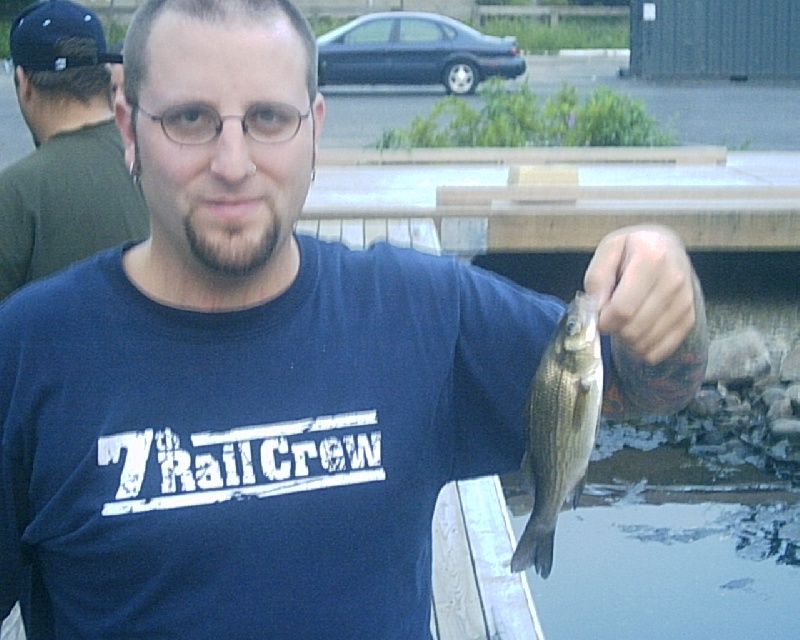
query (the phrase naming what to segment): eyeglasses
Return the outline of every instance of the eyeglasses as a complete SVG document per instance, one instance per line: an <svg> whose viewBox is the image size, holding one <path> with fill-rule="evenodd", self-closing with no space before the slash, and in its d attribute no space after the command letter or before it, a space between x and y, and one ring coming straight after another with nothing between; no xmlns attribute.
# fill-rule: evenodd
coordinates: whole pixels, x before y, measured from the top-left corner
<svg viewBox="0 0 800 640"><path fill-rule="evenodd" d="M268 144L275 144L290 141L297 135L303 120L309 117L311 113L310 109L304 114L292 105L278 102L265 102L252 105L243 116L233 115L222 116L214 109L205 105L190 104L171 107L159 115L153 115L138 105L134 106L151 120L159 123L168 139L179 144L196 145L206 144L216 139L222 132L224 120L232 118L240 120L243 132L257 142Z"/></svg>

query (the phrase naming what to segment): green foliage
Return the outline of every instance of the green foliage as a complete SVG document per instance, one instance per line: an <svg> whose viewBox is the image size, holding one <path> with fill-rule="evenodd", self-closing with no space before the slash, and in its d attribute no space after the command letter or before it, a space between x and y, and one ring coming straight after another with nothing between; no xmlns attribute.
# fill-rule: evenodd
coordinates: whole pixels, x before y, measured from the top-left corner
<svg viewBox="0 0 800 640"><path fill-rule="evenodd" d="M600 87L593 92L583 106L576 111L575 126L565 131L564 144L568 146L665 146L673 143L673 136L661 130L656 120L647 114L641 101L618 93L607 87Z"/></svg>
<svg viewBox="0 0 800 640"><path fill-rule="evenodd" d="M335 17L327 15L322 15L315 13L309 13L307 16L308 21L317 37L342 25L350 21L351 18L347 18Z"/></svg>
<svg viewBox="0 0 800 640"><path fill-rule="evenodd" d="M642 102L617 93L606 87L599 87L580 105L576 89L566 84L551 98L543 102L532 91L529 85L522 85L509 92L503 80L493 79L483 84L478 91L484 105L477 110L461 97L450 95L438 101L427 115L415 116L407 130L396 128L385 131L375 146L380 149L426 147L514 147L537 146L662 146L675 144L674 136L661 128L656 120L646 113Z"/></svg>
<svg viewBox="0 0 800 640"><path fill-rule="evenodd" d="M0 19L8 19L10 24L10 20L30 4L34 0L4 0L0 5Z"/></svg>
<svg viewBox="0 0 800 640"><path fill-rule="evenodd" d="M11 22L10 20L0 20L0 60L10 58L10 47L9 34Z"/></svg>
<svg viewBox="0 0 800 640"><path fill-rule="evenodd" d="M116 21L112 21L105 25L106 40L109 46L113 45L124 40L127 30L127 25Z"/></svg>
<svg viewBox="0 0 800 640"><path fill-rule="evenodd" d="M557 26L551 27L539 21L524 17L506 18L498 18L485 19L483 24L478 27L483 33L500 36L514 35L521 49L529 53L541 53L566 49L584 49L588 48L609 49L629 48L630 38L629 20L617 18L562 18Z"/></svg>

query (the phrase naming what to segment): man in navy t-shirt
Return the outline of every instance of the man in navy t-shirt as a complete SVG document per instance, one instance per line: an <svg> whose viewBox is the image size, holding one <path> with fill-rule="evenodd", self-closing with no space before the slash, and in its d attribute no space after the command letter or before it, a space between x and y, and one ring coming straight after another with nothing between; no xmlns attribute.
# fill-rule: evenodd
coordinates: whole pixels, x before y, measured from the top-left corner
<svg viewBox="0 0 800 640"><path fill-rule="evenodd" d="M146 639L428 638L431 594L431 519L439 490L447 481L518 469L523 453L523 407L529 381L564 305L460 262L381 245L360 253L292 233L310 186L326 104L316 88L315 39L308 25L289 0L150 0L138 9L125 40L125 99L116 109L128 159L150 209L152 233L146 241L110 250L14 295L0 310L0 617L22 596L29 638ZM686 403L700 382L705 361L705 337L696 321L703 302L688 258L677 236L659 226L623 229L603 239L585 276L585 289L600 301L607 360L606 412L674 410Z"/></svg>

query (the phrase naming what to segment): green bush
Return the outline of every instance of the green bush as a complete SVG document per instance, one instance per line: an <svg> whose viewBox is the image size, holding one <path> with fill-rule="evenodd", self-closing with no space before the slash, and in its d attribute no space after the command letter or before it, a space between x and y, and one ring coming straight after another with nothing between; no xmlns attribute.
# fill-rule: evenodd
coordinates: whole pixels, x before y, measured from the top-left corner
<svg viewBox="0 0 800 640"><path fill-rule="evenodd" d="M598 88L580 105L576 88L565 84L552 98L542 102L527 84L509 92L503 80L493 79L480 86L479 93L484 105L477 110L461 97L447 96L436 103L428 114L415 117L407 130L396 128L385 131L375 146L379 149L429 147L514 147L537 146L663 146L675 144L675 137L660 127L657 121L646 113L642 102L617 93L606 87Z"/></svg>
<svg viewBox="0 0 800 640"><path fill-rule="evenodd" d="M629 47L630 35L629 23L627 19L613 18L596 19L582 18L564 18L553 28L539 21L522 17L496 18L486 19L478 29L484 33L499 36L514 35L521 49L529 53L541 53L555 51L562 49L617 49Z"/></svg>
<svg viewBox="0 0 800 640"><path fill-rule="evenodd" d="M0 6L0 19L8 19L9 21L21 11L29 5L34 0L4 0Z"/></svg>
<svg viewBox="0 0 800 640"><path fill-rule="evenodd" d="M655 119L646 113L642 101L620 94L607 87L599 87L589 97L585 104L576 111L574 126L566 130L563 137L565 146L664 146L674 143L674 136L662 130Z"/></svg>
<svg viewBox="0 0 800 640"><path fill-rule="evenodd" d="M10 20L0 20L0 59L10 58L10 41L9 43Z"/></svg>

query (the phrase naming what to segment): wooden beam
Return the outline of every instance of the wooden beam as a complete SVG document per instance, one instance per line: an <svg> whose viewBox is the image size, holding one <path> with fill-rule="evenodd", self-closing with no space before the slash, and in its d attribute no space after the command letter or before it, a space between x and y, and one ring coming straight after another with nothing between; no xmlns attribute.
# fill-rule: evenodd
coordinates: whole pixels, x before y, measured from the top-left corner
<svg viewBox="0 0 800 640"><path fill-rule="evenodd" d="M321 148L317 156L317 166L399 165L410 164L499 164L504 165L525 164L572 163L659 163L689 165L724 165L727 160L727 147L698 145L694 146L655 147L527 147L517 148L495 147L465 148L424 148L379 150L375 149Z"/></svg>
<svg viewBox="0 0 800 640"><path fill-rule="evenodd" d="M708 186L688 185L630 186L586 186L551 184L516 184L504 186L443 186L436 189L437 207L450 207L465 206L478 208L490 206L492 202L503 201L526 203L540 203L590 201L639 201L643 202L688 201L715 201L719 202L760 201L774 202L783 201L800 209L800 185L777 186L727 185Z"/></svg>
<svg viewBox="0 0 800 640"><path fill-rule="evenodd" d="M486 245L488 251L593 251L602 237L614 230L630 224L654 223L667 225L678 233L687 247L692 250L800 251L800 214L799 210L738 210L734 208L686 211L678 206L657 211L637 209L596 209L591 211L574 208L547 207L536 211L514 211L496 212L489 216ZM446 238L442 238L443 246L447 246Z"/></svg>
<svg viewBox="0 0 800 640"><path fill-rule="evenodd" d="M480 593L475 580L467 524L464 519L461 497L456 483L450 483L443 488L438 500L433 522L434 549L433 588L433 605L438 640L484 640L490 637L483 615Z"/></svg>

